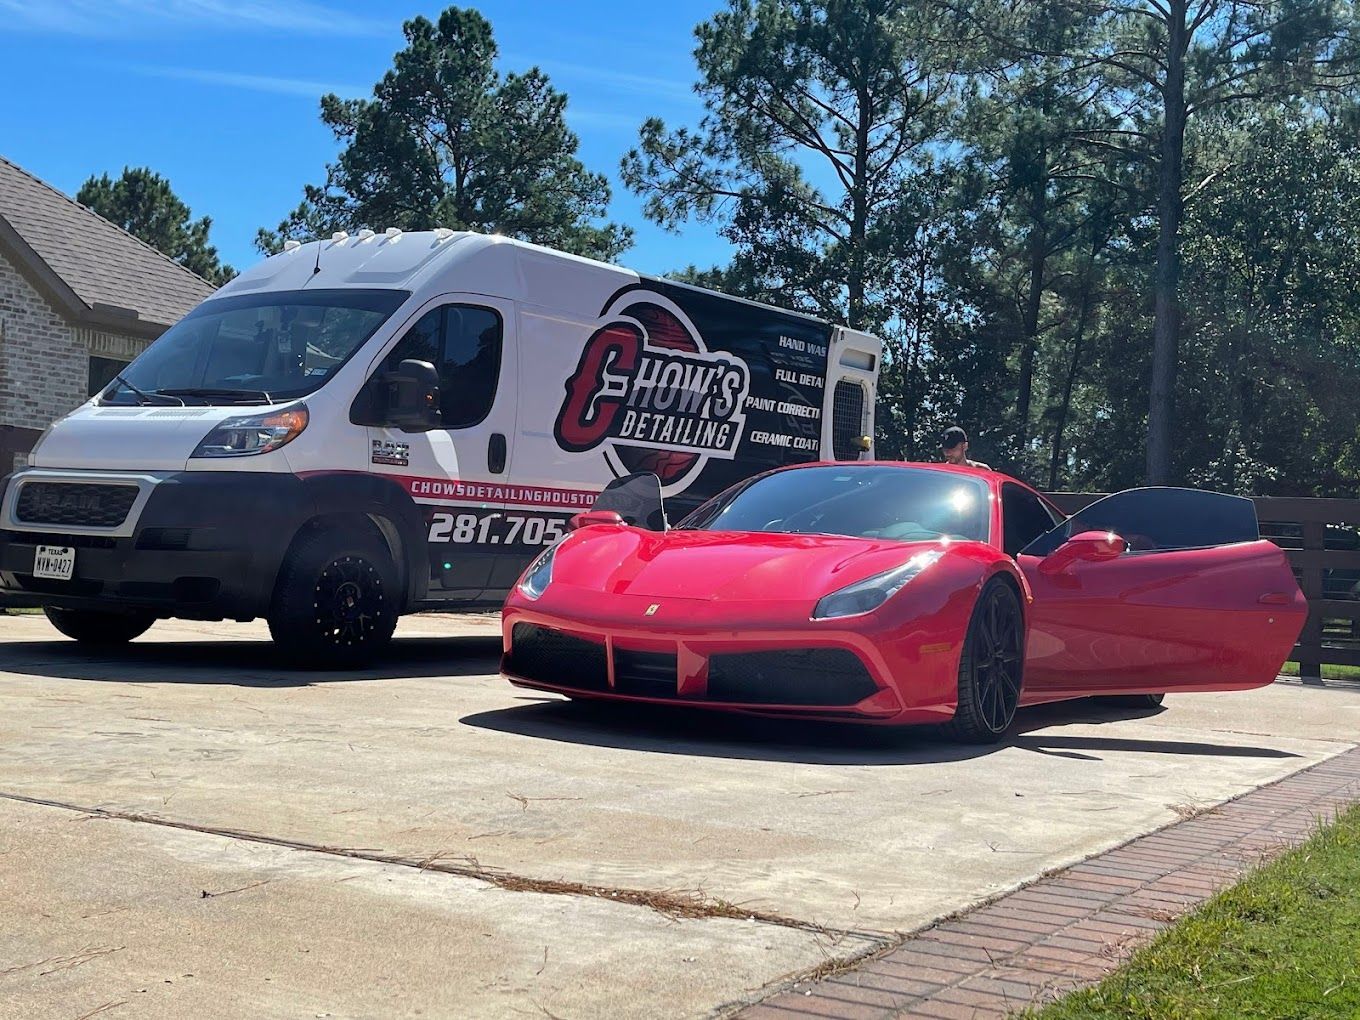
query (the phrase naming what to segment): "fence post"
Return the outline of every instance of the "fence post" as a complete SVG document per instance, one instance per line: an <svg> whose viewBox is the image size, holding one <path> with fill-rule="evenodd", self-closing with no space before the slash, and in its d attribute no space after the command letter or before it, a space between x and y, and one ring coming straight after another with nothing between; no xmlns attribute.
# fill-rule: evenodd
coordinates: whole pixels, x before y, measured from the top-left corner
<svg viewBox="0 0 1360 1020"><path fill-rule="evenodd" d="M1321 684L1320 666L1322 654L1323 626L1321 601L1324 597L1323 586L1323 567L1319 565L1305 565L1300 570L1300 587L1309 604L1309 615L1297 643L1300 649L1299 672L1301 681L1306 684ZM1302 521L1302 546L1304 550L1322 551L1325 546L1325 523L1320 521Z"/></svg>

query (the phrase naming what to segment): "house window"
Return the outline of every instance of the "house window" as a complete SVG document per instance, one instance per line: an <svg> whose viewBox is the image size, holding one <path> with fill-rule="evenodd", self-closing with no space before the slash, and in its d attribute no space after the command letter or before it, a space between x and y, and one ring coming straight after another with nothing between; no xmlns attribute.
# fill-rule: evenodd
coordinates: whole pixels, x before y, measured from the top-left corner
<svg viewBox="0 0 1360 1020"><path fill-rule="evenodd" d="M128 363L124 361L96 356L90 356L89 361L87 396L92 397L103 390L112 382L114 377L125 369Z"/></svg>

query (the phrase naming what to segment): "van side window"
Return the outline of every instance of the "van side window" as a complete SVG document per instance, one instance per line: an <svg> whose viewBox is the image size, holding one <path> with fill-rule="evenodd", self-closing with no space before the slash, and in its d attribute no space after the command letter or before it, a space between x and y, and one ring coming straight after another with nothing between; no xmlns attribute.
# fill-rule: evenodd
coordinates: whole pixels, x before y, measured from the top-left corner
<svg viewBox="0 0 1360 1020"><path fill-rule="evenodd" d="M1041 500L1032 493L1017 485L1006 483L1002 488L1003 549L1006 554L1013 557L1032 541L1054 528L1058 523Z"/></svg>
<svg viewBox="0 0 1360 1020"><path fill-rule="evenodd" d="M449 305L427 312L402 338L384 361L382 371L395 370L404 359L431 362L439 376L443 429L460 429L476 425L485 419L494 404L500 368L503 330L500 316L489 308L465 305Z"/></svg>

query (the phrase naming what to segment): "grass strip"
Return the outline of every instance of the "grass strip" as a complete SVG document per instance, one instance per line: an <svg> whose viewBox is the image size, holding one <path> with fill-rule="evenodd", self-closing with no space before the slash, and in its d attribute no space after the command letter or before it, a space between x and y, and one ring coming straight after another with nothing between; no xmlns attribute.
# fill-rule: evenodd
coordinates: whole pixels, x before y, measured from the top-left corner
<svg viewBox="0 0 1360 1020"><path fill-rule="evenodd" d="M1360 808L1349 809L1300 846L1278 856L1167 929L1101 984L1071 995L1043 1009L1025 1014L1045 1020L1196 1020L1254 1018L1262 1020L1318 1020L1360 1017Z"/></svg>

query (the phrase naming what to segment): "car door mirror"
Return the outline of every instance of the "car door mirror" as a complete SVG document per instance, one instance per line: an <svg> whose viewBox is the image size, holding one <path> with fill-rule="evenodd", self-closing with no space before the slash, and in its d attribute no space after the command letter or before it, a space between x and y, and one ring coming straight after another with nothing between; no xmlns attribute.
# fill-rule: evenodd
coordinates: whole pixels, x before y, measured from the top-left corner
<svg viewBox="0 0 1360 1020"><path fill-rule="evenodd" d="M1041 561L1040 570L1045 573L1059 573L1078 561L1093 562L1110 560L1120 557L1127 549L1127 544L1122 537L1112 532L1086 531L1074 535Z"/></svg>
<svg viewBox="0 0 1360 1020"><path fill-rule="evenodd" d="M441 426L439 380L437 370L428 362L408 359L401 362L396 370L385 373L381 378L385 399L383 403L382 424L409 432L428 432Z"/></svg>
<svg viewBox="0 0 1360 1020"><path fill-rule="evenodd" d="M625 522L623 517L615 511L609 510L591 510L574 515L568 522L568 530L573 531L595 525L623 525Z"/></svg>
<svg viewBox="0 0 1360 1020"><path fill-rule="evenodd" d="M648 472L638 472L620 477L609 483L596 499L590 512L612 511L620 517L623 523L648 530L665 531L668 526L665 515L660 480L656 474Z"/></svg>

